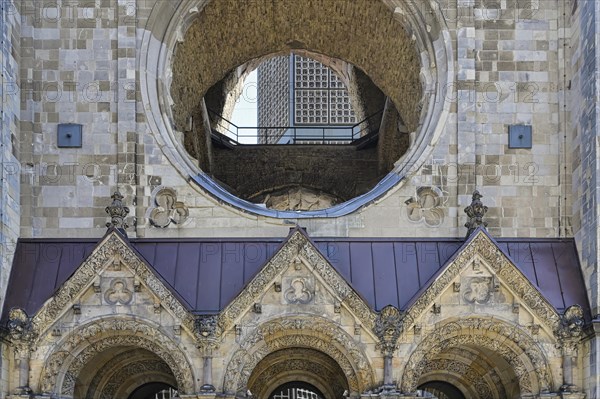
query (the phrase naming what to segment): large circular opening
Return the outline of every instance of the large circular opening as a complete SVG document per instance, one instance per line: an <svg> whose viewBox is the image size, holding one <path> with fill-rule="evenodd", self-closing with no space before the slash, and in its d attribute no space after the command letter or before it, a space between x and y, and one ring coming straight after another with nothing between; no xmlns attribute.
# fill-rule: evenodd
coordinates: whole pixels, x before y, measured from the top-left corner
<svg viewBox="0 0 600 399"><path fill-rule="evenodd" d="M449 104L440 100L452 78L447 66L451 64L450 38L440 23L439 10L426 3L421 8L407 2L362 0L350 1L324 0L257 2L191 0L174 11L157 3L150 18L155 30L143 41L150 54L142 64L142 95L147 107L149 122L163 151L180 170L210 193L243 210L276 217L337 216L351 212L383 195L421 164L442 131L437 122L449 111ZM244 80L257 69L257 100L262 111L258 111L257 126L240 126L230 120L233 106L244 94ZM168 25L158 21L166 12L172 16ZM163 45L155 46L153 37L159 37ZM247 142L247 133L254 136L251 143Z"/></svg>

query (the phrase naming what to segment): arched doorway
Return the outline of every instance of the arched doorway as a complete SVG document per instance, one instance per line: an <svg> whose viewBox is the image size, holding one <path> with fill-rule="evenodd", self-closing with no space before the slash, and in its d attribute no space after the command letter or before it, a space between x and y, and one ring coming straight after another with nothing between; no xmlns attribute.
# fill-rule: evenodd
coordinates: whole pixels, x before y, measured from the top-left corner
<svg viewBox="0 0 600 399"><path fill-rule="evenodd" d="M318 350L306 348L289 348L276 351L263 358L255 367L248 381L248 389L252 392L253 396L262 399L340 399L349 388L348 382L343 370L333 358Z"/></svg>
<svg viewBox="0 0 600 399"><path fill-rule="evenodd" d="M111 347L98 353L89 360L78 374L74 389L74 399L98 399L112 397L135 399L171 399L176 391L177 382L172 370L166 362L155 354L148 350L129 346Z"/></svg>
<svg viewBox="0 0 600 399"><path fill-rule="evenodd" d="M171 399L175 398L177 394L177 390L171 386L167 384L161 383L149 383L142 386L137 389L130 395L128 399Z"/></svg>
<svg viewBox="0 0 600 399"><path fill-rule="evenodd" d="M317 388L310 384L297 381L284 384L278 387L269 395L268 399L324 399L324 396Z"/></svg>
<svg viewBox="0 0 600 399"><path fill-rule="evenodd" d="M548 389L552 381L548 364L543 353L536 342L529 336L514 326L494 319L472 318L449 322L438 327L430 334L426 336L409 358L402 379L402 389L406 392L412 392L419 389L435 394L439 392L450 399L516 399L526 396L533 396Z"/></svg>
<svg viewBox="0 0 600 399"><path fill-rule="evenodd" d="M459 389L453 385L443 381L431 381L420 386L419 389L426 392L431 393L439 399L466 399L465 397Z"/></svg>

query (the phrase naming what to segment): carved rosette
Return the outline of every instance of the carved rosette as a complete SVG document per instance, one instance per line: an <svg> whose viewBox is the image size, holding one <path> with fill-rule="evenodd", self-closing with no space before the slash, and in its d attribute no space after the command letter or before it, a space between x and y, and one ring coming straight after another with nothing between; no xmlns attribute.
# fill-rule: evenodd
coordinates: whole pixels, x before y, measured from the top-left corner
<svg viewBox="0 0 600 399"><path fill-rule="evenodd" d="M565 354L570 355L576 355L582 337L584 322L584 317L583 310L580 305L572 305L565 310L554 332L560 346Z"/></svg>
<svg viewBox="0 0 600 399"><path fill-rule="evenodd" d="M377 317L373 331L379 340L377 347L381 350L384 356L393 356L393 354L397 348L397 342L403 330L403 320L400 312L396 307L389 305L382 309Z"/></svg>

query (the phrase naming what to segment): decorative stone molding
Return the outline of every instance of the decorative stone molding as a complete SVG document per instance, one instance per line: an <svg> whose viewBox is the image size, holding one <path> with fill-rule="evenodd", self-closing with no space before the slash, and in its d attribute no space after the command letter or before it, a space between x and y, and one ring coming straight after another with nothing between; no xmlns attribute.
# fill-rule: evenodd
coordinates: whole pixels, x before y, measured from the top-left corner
<svg viewBox="0 0 600 399"><path fill-rule="evenodd" d="M481 230L471 241L454 259L436 279L410 307L407 312L413 321L419 320L436 302L442 293L451 286L458 276L472 264L478 256L493 270L491 271L496 274L497 278L513 291L519 298L518 300L528 307L549 329L553 330L558 323L559 317L557 312L523 274L502 252L497 245Z"/></svg>
<svg viewBox="0 0 600 399"><path fill-rule="evenodd" d="M111 228L122 229L126 229L129 227L124 220L130 211L128 207L124 206L123 201L124 198L119 191L116 191L111 197L113 201L111 205L105 208L106 213L111 217L111 221L106 223L106 227Z"/></svg>
<svg viewBox="0 0 600 399"><path fill-rule="evenodd" d="M391 305L388 305L381 310L375 322L374 331L375 334L379 340L377 347L381 350L384 356L393 356L393 354L397 348L397 341L403 330L403 320L399 310L395 307Z"/></svg>
<svg viewBox="0 0 600 399"><path fill-rule="evenodd" d="M56 345L57 349L46 357L40 381L41 390L45 394L54 394L72 396L75 383L82 368L96 355L109 348L120 346L128 346L145 349L153 353L163 360L168 365L177 381L180 392L185 393L193 393L194 379L192 373L192 368L185 355L175 343L155 326L147 324L140 320L112 319L100 319L89 323L82 327L75 330Z"/></svg>
<svg viewBox="0 0 600 399"><path fill-rule="evenodd" d="M487 222L483 221L483 218L488 211L488 207L483 205L481 199L483 196L478 192L480 191L474 190L472 197L472 203L463 210L467 214L468 220L464 226L468 229L466 237L468 237L479 227L487 227Z"/></svg>
<svg viewBox="0 0 600 399"><path fill-rule="evenodd" d="M261 359L270 353L283 349L301 347L314 349L322 352L334 359L347 376L350 389L354 392L361 392L373 386L375 379L369 360L352 337L331 321L318 317L289 317L268 321L243 338L240 348L232 356L226 368L224 379L224 393L234 393L246 387L252 371Z"/></svg>
<svg viewBox="0 0 600 399"><path fill-rule="evenodd" d="M181 224L185 222L189 216L189 211L187 206L182 202L177 200L177 195L174 189L170 188L161 188L155 195L154 199L155 207L151 208L149 217L150 223L154 226L164 228L168 227L172 223L177 224Z"/></svg>
<svg viewBox="0 0 600 399"><path fill-rule="evenodd" d="M259 303L261 295L268 290L270 286L274 284L274 280L289 267L296 264L295 261L301 258L311 267L316 276L322 279L325 285L332 290L334 294L361 322L366 327L372 329L376 315L362 299L348 284L328 262L314 246L307 237L297 230L283 245L281 249L271 258L258 274L248 284L245 288L219 315L218 324L221 332L223 333L231 329L242 315L253 307L254 303Z"/></svg>
<svg viewBox="0 0 600 399"><path fill-rule="evenodd" d="M440 226L444 220L444 211L442 205L442 193L440 189L436 187L419 187L417 190L416 197L413 197L404 202L407 206L406 210L408 219L412 222L418 223L423 222L428 226L433 227Z"/></svg>
<svg viewBox="0 0 600 399"><path fill-rule="evenodd" d="M133 273L150 291L159 301L159 305L170 311L190 333L193 333L195 325L194 318L155 274L136 254L123 240L117 233L113 232L107 236L103 240L70 278L64 283L50 300L46 302L32 319L33 330L37 336L42 336L58 319L61 314L90 286L101 271L113 263L114 256L118 256L121 263L128 267Z"/></svg>
<svg viewBox="0 0 600 399"><path fill-rule="evenodd" d="M516 326L506 324L493 319L475 318L455 320L436 328L433 332L426 336L411 354L405 367L402 383L402 391L408 393L416 390L420 376L427 371L427 359L431 359L439 353L452 348L459 348L465 345L472 345L490 350L501 356L510 364L518 379L521 394L536 394L550 389L552 385L550 370L545 355L536 342L531 337Z"/></svg>

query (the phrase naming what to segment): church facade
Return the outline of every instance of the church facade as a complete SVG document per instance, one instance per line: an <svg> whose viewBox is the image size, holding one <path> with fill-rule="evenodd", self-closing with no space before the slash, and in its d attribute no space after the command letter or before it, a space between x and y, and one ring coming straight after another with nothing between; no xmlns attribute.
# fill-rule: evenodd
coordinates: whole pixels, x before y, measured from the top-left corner
<svg viewBox="0 0 600 399"><path fill-rule="evenodd" d="M315 399L393 397L432 397L440 399L595 398L600 394L598 311L598 93L600 9L594 1L570 0L432 1L368 0L9 0L2 2L2 68L0 268L0 398L200 398ZM244 76L267 59L292 54L311 58L355 78L350 94L365 115L379 115L356 125L359 139L339 145L240 145L230 124L229 136L217 130L214 115L229 112Z"/></svg>

